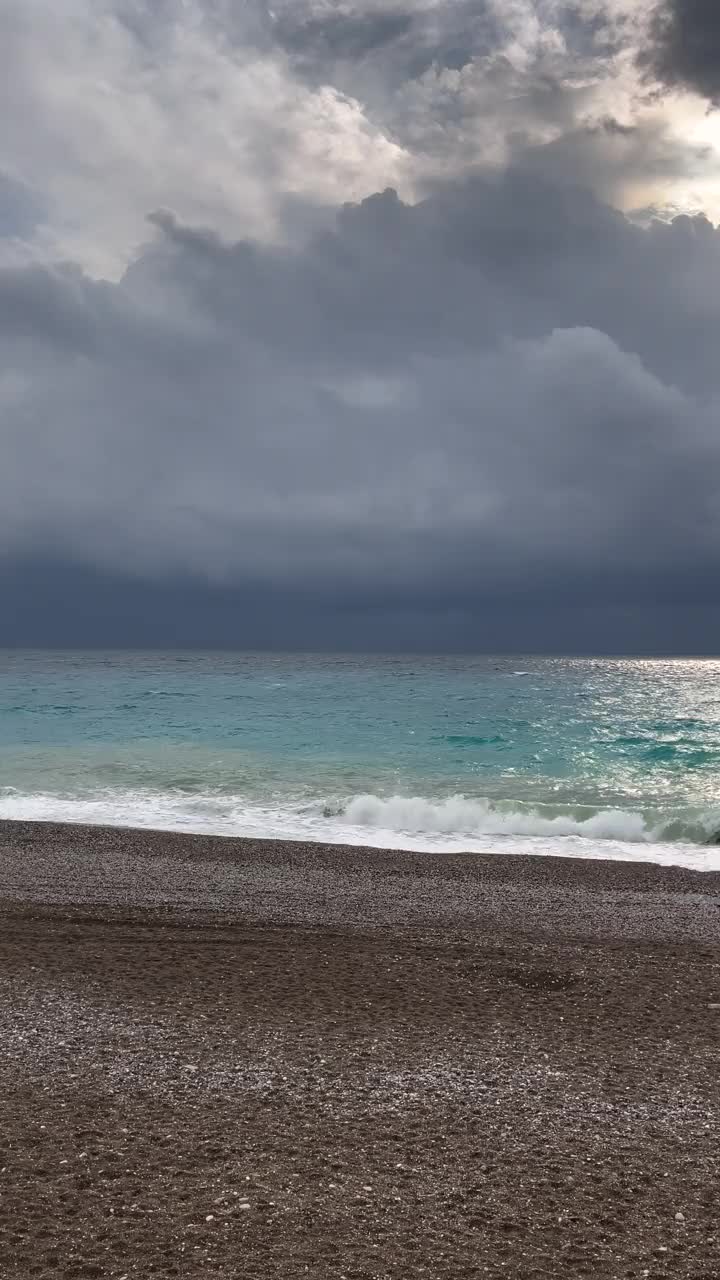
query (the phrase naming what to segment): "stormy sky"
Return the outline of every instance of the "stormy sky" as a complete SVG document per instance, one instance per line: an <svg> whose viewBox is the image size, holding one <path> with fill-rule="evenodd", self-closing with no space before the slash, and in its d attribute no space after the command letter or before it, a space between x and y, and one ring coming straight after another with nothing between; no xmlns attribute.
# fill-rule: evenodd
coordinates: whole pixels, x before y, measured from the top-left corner
<svg viewBox="0 0 720 1280"><path fill-rule="evenodd" d="M0 644L718 652L720 641L720 5L706 0L289 0L0 0Z"/></svg>

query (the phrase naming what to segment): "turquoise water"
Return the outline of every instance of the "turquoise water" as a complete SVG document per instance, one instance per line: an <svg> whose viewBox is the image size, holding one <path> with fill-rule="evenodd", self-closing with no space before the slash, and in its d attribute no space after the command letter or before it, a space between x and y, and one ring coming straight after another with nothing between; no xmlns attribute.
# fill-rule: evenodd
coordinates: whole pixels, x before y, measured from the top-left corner
<svg viewBox="0 0 720 1280"><path fill-rule="evenodd" d="M683 660L451 657L430 658L216 654L32 653L0 653L0 817L57 819L420 848L574 853L585 856L640 857L706 866L719 865L718 851L704 843L720 826L720 660Z"/></svg>

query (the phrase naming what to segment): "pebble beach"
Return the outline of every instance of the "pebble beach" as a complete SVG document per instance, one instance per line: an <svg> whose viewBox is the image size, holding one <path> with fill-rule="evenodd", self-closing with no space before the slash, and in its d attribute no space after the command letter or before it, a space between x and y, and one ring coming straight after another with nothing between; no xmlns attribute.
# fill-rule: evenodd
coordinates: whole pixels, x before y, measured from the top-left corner
<svg viewBox="0 0 720 1280"><path fill-rule="evenodd" d="M354 1280L479 1277L710 1277L720 1273L720 1230L716 1205L720 1157L720 874L642 863L425 854L10 821L0 826L0 1146L0 1274L10 1280L38 1277L315 1277Z"/></svg>

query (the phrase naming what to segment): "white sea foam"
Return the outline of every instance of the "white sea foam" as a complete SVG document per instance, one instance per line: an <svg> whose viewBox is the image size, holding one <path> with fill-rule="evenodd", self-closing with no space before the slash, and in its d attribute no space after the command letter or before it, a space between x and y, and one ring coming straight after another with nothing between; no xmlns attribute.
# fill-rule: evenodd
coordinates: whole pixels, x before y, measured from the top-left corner
<svg viewBox="0 0 720 1280"><path fill-rule="evenodd" d="M622 809L554 813L549 806L515 806L459 795L432 800L424 797L359 795L346 800L308 802L307 798L259 803L237 794L133 791L109 789L89 795L26 794L8 787L0 791L0 819L91 823L261 838L292 839L424 851L562 855L589 858L649 861L706 870L720 870L720 848L701 843L720 823L719 815L666 815L661 819Z"/></svg>
<svg viewBox="0 0 720 1280"><path fill-rule="evenodd" d="M457 795L434 801L419 797L394 796L383 798L373 795L363 795L352 799L344 809L344 816L353 825L382 828L397 831L462 836L490 835L553 836L562 837L575 835L598 839L618 839L633 842L650 842L662 833L651 831L641 813L608 809L580 818L561 813L550 814L529 808L515 809L493 805L490 801Z"/></svg>

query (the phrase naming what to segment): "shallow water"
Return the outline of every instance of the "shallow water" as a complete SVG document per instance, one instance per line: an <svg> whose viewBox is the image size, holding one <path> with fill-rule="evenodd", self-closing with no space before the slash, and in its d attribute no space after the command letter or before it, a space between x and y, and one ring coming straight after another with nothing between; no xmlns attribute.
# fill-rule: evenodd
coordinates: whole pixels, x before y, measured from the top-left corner
<svg viewBox="0 0 720 1280"><path fill-rule="evenodd" d="M720 660L322 656L171 653L24 653L0 653L0 817L69 820L423 849L566 853L574 856L640 858L711 868L720 866L720 851L704 843L720 826Z"/></svg>

